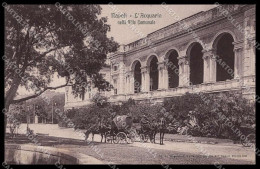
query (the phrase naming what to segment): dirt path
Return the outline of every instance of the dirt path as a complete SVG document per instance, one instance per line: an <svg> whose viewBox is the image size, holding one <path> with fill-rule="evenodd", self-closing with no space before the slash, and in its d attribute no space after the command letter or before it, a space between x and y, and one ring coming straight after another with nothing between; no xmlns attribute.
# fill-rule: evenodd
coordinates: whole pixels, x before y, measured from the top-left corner
<svg viewBox="0 0 260 169"><path fill-rule="evenodd" d="M190 143L184 142L175 142L165 141L163 145L147 143L136 142L132 144L124 146L131 147L137 147L152 151L152 150L161 151L170 151L175 152L192 154L206 157L206 156L226 158L229 159L248 161L248 162L253 163L255 162L255 153L250 148L246 148L239 144L227 143L227 142L215 144ZM84 140L84 137L82 137L77 133L70 128L60 128L56 125L36 124L30 124L30 128L34 130L35 133L39 133L48 134L51 136L65 138L69 138L81 140ZM95 135L94 140L96 142L100 142L101 138L100 135ZM19 130L24 132L23 128L27 127L24 123ZM114 147L119 145L111 145L110 143L109 147ZM157 142L158 144L158 139Z"/></svg>

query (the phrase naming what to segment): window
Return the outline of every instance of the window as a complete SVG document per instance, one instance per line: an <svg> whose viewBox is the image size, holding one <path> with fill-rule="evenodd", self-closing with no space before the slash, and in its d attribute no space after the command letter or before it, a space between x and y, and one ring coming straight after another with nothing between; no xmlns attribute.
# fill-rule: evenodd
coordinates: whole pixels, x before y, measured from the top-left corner
<svg viewBox="0 0 260 169"><path fill-rule="evenodd" d="M104 79L106 76L106 74L105 73L101 73L101 75Z"/></svg>
<svg viewBox="0 0 260 169"><path fill-rule="evenodd" d="M86 88L82 87L82 91L81 96L83 102L85 98L85 89Z"/></svg>
<svg viewBox="0 0 260 169"><path fill-rule="evenodd" d="M114 89L114 93L116 96L117 92L117 81L118 80L114 79L114 87L113 85Z"/></svg>
<svg viewBox="0 0 260 169"><path fill-rule="evenodd" d="M116 71L118 70L118 66L116 65L113 67L115 72Z"/></svg>

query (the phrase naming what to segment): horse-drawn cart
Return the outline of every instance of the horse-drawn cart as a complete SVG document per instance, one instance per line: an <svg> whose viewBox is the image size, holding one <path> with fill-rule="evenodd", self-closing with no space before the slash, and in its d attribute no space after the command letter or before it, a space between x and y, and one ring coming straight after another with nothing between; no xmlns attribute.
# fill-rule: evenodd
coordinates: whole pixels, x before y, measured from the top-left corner
<svg viewBox="0 0 260 169"><path fill-rule="evenodd" d="M107 135L107 141L114 141L112 142L116 144L118 143L122 144L123 143L132 143L136 140L135 139L136 132L132 127L133 122L132 117L125 115L121 115L123 116L116 116L113 120L111 125L111 129L109 133Z"/></svg>

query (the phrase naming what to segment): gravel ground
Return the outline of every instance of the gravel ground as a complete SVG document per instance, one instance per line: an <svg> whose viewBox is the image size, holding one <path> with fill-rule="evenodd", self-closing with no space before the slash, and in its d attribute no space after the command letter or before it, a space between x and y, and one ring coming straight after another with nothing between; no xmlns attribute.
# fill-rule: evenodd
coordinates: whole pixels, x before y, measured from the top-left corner
<svg viewBox="0 0 260 169"><path fill-rule="evenodd" d="M84 142L84 138L79 136L73 129L64 128L60 128L56 125L30 124L30 128L34 130L37 133L47 134L49 136L40 136L37 138L42 146L50 146L68 149L72 151L80 152L94 157L102 161L120 164L158 164L162 163L177 164L213 164L217 162L221 164L255 164L255 156L254 152L248 148L246 148L239 144L234 144L229 140L210 138L202 138L198 137L194 140L201 142L217 142L216 144L194 143L186 142L164 141L165 145L135 142L134 144L127 144L123 145L117 144L108 144L100 143L100 135L95 135L94 139L96 147L100 153L96 153L91 146L87 146ZM14 140L7 139L6 142L9 143L26 144L30 143L26 137L21 136ZM186 136L174 135L165 135L166 140L187 140ZM19 133L23 133L22 127L27 127L23 124ZM205 157L205 152L209 154L209 158ZM157 138L156 143L160 142ZM103 152L103 156L99 155Z"/></svg>
<svg viewBox="0 0 260 169"><path fill-rule="evenodd" d="M150 149L142 148L130 145L125 145L103 144L96 144L96 151L90 146L80 146L62 145L58 145L54 147L69 149L69 150L78 152L89 155L98 159L106 162L110 162L114 164L212 164L216 163L223 164L254 164L253 162L247 161L216 156L208 157L202 155L187 153L180 152L168 150ZM99 151L101 153L95 153Z"/></svg>
<svg viewBox="0 0 260 169"><path fill-rule="evenodd" d="M203 144L203 148L209 152L211 156L207 157L202 154L192 143L184 143L186 142L179 143L165 142L165 145L154 144L148 143L144 143L136 142L132 144L117 144L105 143L93 142L89 144L89 145L82 140L72 139L62 139L58 137L42 136L38 136L37 139L42 146L49 146L69 150L73 153L73 152L77 152L85 154L91 156L100 160L105 163L122 164L162 164L160 163L168 164L212 164L216 163L225 164L254 164L254 160L250 157L252 154L249 150L242 147L223 146L217 147L215 145ZM29 141L25 135L20 135L15 139L5 139L6 143L25 144L34 144ZM236 157L232 157L232 155L236 155ZM216 152L213 155L212 151Z"/></svg>

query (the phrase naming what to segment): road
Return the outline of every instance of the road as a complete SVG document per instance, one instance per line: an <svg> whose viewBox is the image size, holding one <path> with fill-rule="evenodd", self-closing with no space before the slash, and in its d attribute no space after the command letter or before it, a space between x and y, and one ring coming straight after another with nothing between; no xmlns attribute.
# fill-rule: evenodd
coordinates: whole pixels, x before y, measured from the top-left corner
<svg viewBox="0 0 260 169"><path fill-rule="evenodd" d="M183 142L179 142L165 141L163 145L148 143L135 142L132 144L122 144L100 143L100 136L95 134L94 142L90 143L92 146L88 145L83 141L85 137L82 137L76 132L69 128L60 128L56 125L30 124L30 128L36 133L49 134L55 141L49 141L53 143L51 146L78 152L92 156L105 162L120 164L158 164L162 163L171 164L214 164L218 163L223 164L255 164L255 155L254 151L239 144L235 144L228 142L221 142L221 140L216 144L191 143ZM24 129L26 125L22 123L19 133L23 133Z"/></svg>

